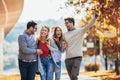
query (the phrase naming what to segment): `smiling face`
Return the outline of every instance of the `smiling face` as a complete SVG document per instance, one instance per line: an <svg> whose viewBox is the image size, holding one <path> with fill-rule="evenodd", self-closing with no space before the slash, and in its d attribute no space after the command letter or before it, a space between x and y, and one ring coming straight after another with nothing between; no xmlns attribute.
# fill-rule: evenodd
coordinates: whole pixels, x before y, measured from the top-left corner
<svg viewBox="0 0 120 80"><path fill-rule="evenodd" d="M37 23L33 21L29 21L27 24L27 27L26 32L31 35L33 35L37 30Z"/></svg>
<svg viewBox="0 0 120 80"><path fill-rule="evenodd" d="M65 24L67 29L70 30L72 27L73 29L73 23L71 23L67 20L66 19Z"/></svg>
<svg viewBox="0 0 120 80"><path fill-rule="evenodd" d="M47 38L49 35L49 28L45 26L43 26L40 32L40 37L43 38Z"/></svg>
<svg viewBox="0 0 120 80"><path fill-rule="evenodd" d="M62 36L62 32L61 28L57 27L55 29L55 35L58 39L59 38Z"/></svg>
<svg viewBox="0 0 120 80"><path fill-rule="evenodd" d="M34 34L37 30L37 25L33 26L35 27L31 27L29 28L30 34Z"/></svg>
<svg viewBox="0 0 120 80"><path fill-rule="evenodd" d="M74 24L75 24L74 18L67 17L69 18L64 19L65 23L65 25L68 30L69 31L74 28Z"/></svg>

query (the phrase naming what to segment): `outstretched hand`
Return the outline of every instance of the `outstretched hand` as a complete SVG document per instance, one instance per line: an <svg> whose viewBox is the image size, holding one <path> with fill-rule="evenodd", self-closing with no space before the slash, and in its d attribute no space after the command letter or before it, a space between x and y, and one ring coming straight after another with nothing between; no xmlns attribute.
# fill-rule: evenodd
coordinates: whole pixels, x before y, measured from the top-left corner
<svg viewBox="0 0 120 80"><path fill-rule="evenodd" d="M100 11L95 10L95 17L96 19L99 15L98 16L99 12Z"/></svg>

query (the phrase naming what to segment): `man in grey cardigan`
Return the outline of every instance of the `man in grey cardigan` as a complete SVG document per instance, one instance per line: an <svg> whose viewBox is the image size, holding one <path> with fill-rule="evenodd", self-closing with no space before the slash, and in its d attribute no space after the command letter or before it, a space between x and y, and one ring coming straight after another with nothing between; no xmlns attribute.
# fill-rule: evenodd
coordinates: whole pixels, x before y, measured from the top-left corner
<svg viewBox="0 0 120 80"><path fill-rule="evenodd" d="M37 29L37 23L33 22L35 21L31 21L27 23L27 28L24 32L23 34L19 35L18 39L19 49L18 62L19 60L19 67L21 78L21 80L34 80L37 68L38 68L37 53L38 55L42 54L42 51L38 49L37 50L37 45L34 37L33 36Z"/></svg>
<svg viewBox="0 0 120 80"><path fill-rule="evenodd" d="M65 62L68 73L71 80L78 80L77 76L79 75L80 64L82 59L82 46L83 38L85 33L94 23L95 22L98 15L96 14L95 14L91 22L82 28L78 29L77 29L74 27L75 23L74 18L69 18L71 17L64 19L66 27L67 27L68 31L68 32L65 33L64 36L65 39L67 44L66 51L66 58Z"/></svg>

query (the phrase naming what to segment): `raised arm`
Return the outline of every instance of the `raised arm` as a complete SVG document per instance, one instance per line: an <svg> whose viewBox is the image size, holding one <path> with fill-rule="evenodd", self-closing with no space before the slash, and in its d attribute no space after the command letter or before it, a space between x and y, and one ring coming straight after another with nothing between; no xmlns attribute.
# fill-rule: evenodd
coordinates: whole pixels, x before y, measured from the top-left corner
<svg viewBox="0 0 120 80"><path fill-rule="evenodd" d="M92 27L96 20L98 16L98 12L95 12L95 15L93 16L91 21L84 27L83 26L83 31L85 31L85 32L91 27Z"/></svg>

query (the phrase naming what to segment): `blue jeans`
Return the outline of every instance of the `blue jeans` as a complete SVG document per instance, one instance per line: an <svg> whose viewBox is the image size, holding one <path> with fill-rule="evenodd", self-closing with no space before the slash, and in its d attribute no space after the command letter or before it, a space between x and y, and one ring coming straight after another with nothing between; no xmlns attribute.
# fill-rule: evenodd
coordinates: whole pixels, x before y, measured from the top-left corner
<svg viewBox="0 0 120 80"><path fill-rule="evenodd" d="M53 76L54 68L54 64L52 58L49 56L45 57L41 57L40 59L41 59L42 66L44 71L44 75L41 76L41 80L53 80Z"/></svg>
<svg viewBox="0 0 120 80"><path fill-rule="evenodd" d="M59 70L55 72L55 79L58 78L60 78L61 74L61 61L57 62L56 62L59 67Z"/></svg>
<svg viewBox="0 0 120 80"><path fill-rule="evenodd" d="M34 80L35 78L36 71L38 67L38 62L37 61L33 62L24 62L20 60L19 61L19 67L21 78L21 80Z"/></svg>

